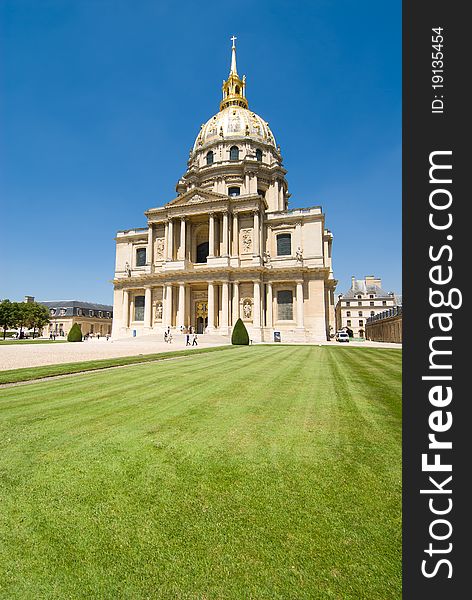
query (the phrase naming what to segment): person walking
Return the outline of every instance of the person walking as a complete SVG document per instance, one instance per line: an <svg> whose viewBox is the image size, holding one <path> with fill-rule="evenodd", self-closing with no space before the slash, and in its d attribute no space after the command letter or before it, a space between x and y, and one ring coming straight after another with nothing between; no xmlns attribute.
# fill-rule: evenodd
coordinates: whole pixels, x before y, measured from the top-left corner
<svg viewBox="0 0 472 600"><path fill-rule="evenodd" d="M164 333L164 340L167 344L168 340L168 336L167 329Z"/></svg>
<svg viewBox="0 0 472 600"><path fill-rule="evenodd" d="M190 342L190 333L187 332L186 337L186 346L190 346L191 345Z"/></svg>
<svg viewBox="0 0 472 600"><path fill-rule="evenodd" d="M198 346L197 334L195 333L193 336L192 346Z"/></svg>

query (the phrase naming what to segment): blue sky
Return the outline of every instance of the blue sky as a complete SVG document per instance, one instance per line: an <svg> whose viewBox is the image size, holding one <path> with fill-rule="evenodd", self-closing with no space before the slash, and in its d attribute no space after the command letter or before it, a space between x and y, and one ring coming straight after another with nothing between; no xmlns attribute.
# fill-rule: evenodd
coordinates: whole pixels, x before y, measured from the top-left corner
<svg viewBox="0 0 472 600"><path fill-rule="evenodd" d="M238 72L246 75L249 107L269 122L283 153L293 208L321 204L334 237L333 258L339 293L349 288L351 274L359 278L369 273L382 277L386 291L401 291L401 2L347 1L171 2L141 0L1 0L0 7L0 146L1 257L0 297L19 301L26 294L41 299L75 299L111 303L114 266L114 237L117 230L145 226L144 211L175 198L175 184L185 170L189 151L202 123L218 111L222 81L229 72L231 35L237 35Z"/></svg>

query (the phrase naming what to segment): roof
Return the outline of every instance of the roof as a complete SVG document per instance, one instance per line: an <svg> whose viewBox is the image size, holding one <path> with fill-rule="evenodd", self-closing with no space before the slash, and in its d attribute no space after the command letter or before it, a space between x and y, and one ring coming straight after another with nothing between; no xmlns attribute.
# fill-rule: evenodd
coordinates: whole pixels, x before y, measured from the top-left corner
<svg viewBox="0 0 472 600"><path fill-rule="evenodd" d="M56 301L37 301L38 303L46 306L50 308L81 308L89 310L99 310L111 312L113 311L113 307L114 306L75 300L58 300Z"/></svg>
<svg viewBox="0 0 472 600"><path fill-rule="evenodd" d="M352 285L350 290L343 295L343 299L355 298L359 294L374 294L378 297L389 297L391 294L387 292L380 287L376 285L372 284L368 284L363 280L355 280Z"/></svg>

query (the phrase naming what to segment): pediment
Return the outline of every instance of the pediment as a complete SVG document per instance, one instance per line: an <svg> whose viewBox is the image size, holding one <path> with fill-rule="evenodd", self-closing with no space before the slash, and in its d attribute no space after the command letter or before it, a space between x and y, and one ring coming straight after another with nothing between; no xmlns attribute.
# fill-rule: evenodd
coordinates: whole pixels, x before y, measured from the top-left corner
<svg viewBox="0 0 472 600"><path fill-rule="evenodd" d="M181 206L212 202L220 200L228 200L228 196L223 194L218 193L200 188L194 188L182 194L166 204L166 207L175 206Z"/></svg>

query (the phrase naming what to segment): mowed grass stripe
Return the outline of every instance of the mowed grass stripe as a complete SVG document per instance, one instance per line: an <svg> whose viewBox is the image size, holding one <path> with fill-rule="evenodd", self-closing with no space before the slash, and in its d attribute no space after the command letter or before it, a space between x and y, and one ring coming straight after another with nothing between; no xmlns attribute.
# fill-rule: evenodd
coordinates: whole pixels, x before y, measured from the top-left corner
<svg viewBox="0 0 472 600"><path fill-rule="evenodd" d="M0 459L2 513L0 531L4 543L0 551L0 598L140 598L245 599L330 598L379 600L400 598L400 472L399 419L387 408L399 401L397 386L382 411L378 409L376 378L361 379L362 361L335 347L249 347L176 361L141 365L5 390L1 404ZM381 359L376 369L381 376Z"/></svg>

